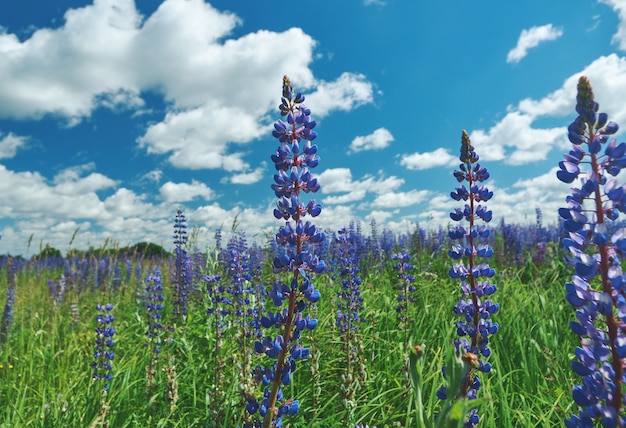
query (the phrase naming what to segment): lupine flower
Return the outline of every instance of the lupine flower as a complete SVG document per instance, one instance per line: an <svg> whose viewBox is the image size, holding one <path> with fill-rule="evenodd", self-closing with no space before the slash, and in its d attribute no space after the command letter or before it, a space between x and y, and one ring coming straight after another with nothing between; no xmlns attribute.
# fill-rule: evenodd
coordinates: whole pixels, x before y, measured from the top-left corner
<svg viewBox="0 0 626 428"><path fill-rule="evenodd" d="M566 299L576 310L576 321L570 322L570 327L580 338L580 346L576 348L572 368L582 379L582 383L574 386L572 396L580 411L566 420L566 427L580 427L595 426L594 421L602 421L602 427L626 427L623 389L626 358L626 339L623 328L626 317L626 278L620 266L620 260L626 249L626 228L620 228L611 235L608 226L626 211L625 185L619 185L615 177L626 165L626 144L610 138L618 129L617 124L608 120L607 113L598 113L599 108L588 79L584 76L579 79L576 109L578 115L568 129L572 149L559 164L558 179L566 183L578 182L566 199L567 206L558 210L569 237L562 242L571 255L566 259L573 265L575 273L566 285Z"/></svg>
<svg viewBox="0 0 626 428"><path fill-rule="evenodd" d="M15 276L16 270L14 261L12 257L9 256L7 266L8 286L7 290L5 307L4 308L2 320L0 328L0 344L4 344L7 339L14 320L14 313L15 297L16 285Z"/></svg>
<svg viewBox="0 0 626 428"><path fill-rule="evenodd" d="M80 321L80 310L77 302L72 302L70 306L72 318L72 324L74 328L77 328Z"/></svg>
<svg viewBox="0 0 626 428"><path fill-rule="evenodd" d="M393 254L392 258L395 262L393 266L394 270L397 272L396 277L398 279L398 283L397 287L399 291L397 298L398 304L396 308L397 315L397 319L400 323L403 333L407 334L409 320L407 316L407 312L410 304L415 302L413 295L416 290L415 286L413 284L415 281L415 277L409 273L413 270L413 266L410 262L411 257L408 251L401 252Z"/></svg>
<svg viewBox="0 0 626 428"><path fill-rule="evenodd" d="M363 309L363 299L360 293L360 288L362 281L359 275L360 271L358 266L359 262L355 244L353 237L346 228L342 228L338 232L336 239L338 245L339 261L338 271L341 278L341 288L338 293L339 301L338 299L337 326L342 334L347 334L358 330L361 319L360 313Z"/></svg>
<svg viewBox="0 0 626 428"><path fill-rule="evenodd" d="M158 266L147 279L145 298L146 302L145 307L148 325L146 333L148 340L147 344L150 352L150 363L146 368L146 394L149 401L155 391L156 386L155 379L158 368L159 355L161 351L162 340L161 336L164 330L162 322L162 312L164 308L163 304L164 300L161 272Z"/></svg>
<svg viewBox="0 0 626 428"><path fill-rule="evenodd" d="M488 373L491 369L491 364L485 361L490 356L489 337L497 332L498 324L493 322L489 317L499 310L499 305L489 298L496 290L496 286L488 281L496 272L486 262L480 263L479 258L490 258L494 251L481 241L488 237L489 229L476 223L479 219L486 223L491 220L492 214L483 203L491 199L493 193L481 183L489 178L489 172L478 163L479 157L475 152L467 133L463 130L460 154L460 170L454 171L454 175L459 183L467 182L467 187L463 183L450 194L453 200L466 202L463 208L457 208L450 215L451 219L458 222L465 220L468 226L458 225L450 230L449 238L460 242L449 249L449 256L456 262L449 272L450 276L461 281L462 298L454 307L455 314L463 318L456 323L458 339L453 342L458 355L472 355L478 358L474 368L467 373L459 391L447 391L445 387L438 391L439 398L446 399L448 395L457 397L476 398L481 385L480 379L476 372ZM474 408L467 417L464 427L475 427L480 419ZM466 265L462 263L463 259L468 260Z"/></svg>
<svg viewBox="0 0 626 428"><path fill-rule="evenodd" d="M320 185L310 171L318 165L317 146L310 143L316 138L315 126L316 122L310 118L311 111L303 104L305 97L300 93L295 94L287 75L283 80L283 92L279 109L286 122L279 120L274 124L273 136L279 140L279 145L272 157L276 171L272 188L278 200L273 216L286 221L276 235L276 243L286 248L285 252L276 256L273 262L273 270L275 274L287 273L287 283L277 279L268 295L277 308L276 312L271 311L261 318L262 327L279 329L280 333L276 336L266 336L255 343L255 351L277 361L273 364L258 371L266 374L262 377L263 397L260 401L251 395L247 397L247 409L251 416L243 425L247 427L261 426L261 419L265 428L282 426L282 416L297 414L300 401L283 397L282 385L290 385L297 360L309 358L310 350L297 343L302 331L314 329L318 321L302 314L309 305L320 300L320 295L311 282L313 274L324 272L325 262L311 253L311 245L323 243L326 235L310 222L302 220L307 216L317 217L323 208L313 199L306 204L300 200L301 193L318 192ZM281 308L286 300L288 308Z"/></svg>
<svg viewBox="0 0 626 428"><path fill-rule="evenodd" d="M191 280L193 275L189 265L191 260L184 247L187 241L186 220L182 211L178 209L176 214L174 226L175 266L172 279L172 283L174 288L173 298L174 314L178 316L187 316L187 300L188 294L191 284Z"/></svg>
<svg viewBox="0 0 626 428"><path fill-rule="evenodd" d="M62 274L60 279L56 281L49 279L47 282L49 293L54 302L57 307L61 305L63 300L66 289L66 277Z"/></svg>
<svg viewBox="0 0 626 428"><path fill-rule="evenodd" d="M343 422L349 423L354 421L354 410L356 406L356 393L365 381L367 376L362 345L357 337L363 308L363 299L360 292L362 281L360 277L357 235L353 229L341 228L337 234L336 241L338 246L339 264L338 269L341 280L341 287L338 296L336 321L339 332L344 359L344 369L341 375L342 382L341 391L344 406L347 414Z"/></svg>
<svg viewBox="0 0 626 428"><path fill-rule="evenodd" d="M161 345L160 336L164 328L162 322L162 312L164 308L163 303L164 302L163 289L160 269L156 267L151 275L147 278L146 293L146 300L145 307L148 320L148 328L146 333L151 343L152 351L156 354L160 353L159 346Z"/></svg>
<svg viewBox="0 0 626 428"><path fill-rule="evenodd" d="M223 343L224 327L226 323L226 316L230 311L224 307L228 301L225 296L225 288L221 283L221 279L220 275L208 275L203 279L206 283L206 294L210 301L207 313L211 318L211 324L214 340L211 355L213 359L211 366L213 370L212 373L211 386L208 392L210 402L209 413L212 420L224 420L224 407L222 404L224 400L225 390L225 376L226 362L222 351ZM217 255L216 256L215 264L214 268L218 268Z"/></svg>
<svg viewBox="0 0 626 428"><path fill-rule="evenodd" d="M110 312L114 309L112 304L97 305L96 309L99 312L96 317L97 324L96 333L94 360L91 365L93 369L93 380L100 381L104 381L103 389L108 390L110 386L109 382L112 380L112 362L114 358L113 348L115 343L112 339L116 332L115 328L113 327L114 317Z"/></svg>

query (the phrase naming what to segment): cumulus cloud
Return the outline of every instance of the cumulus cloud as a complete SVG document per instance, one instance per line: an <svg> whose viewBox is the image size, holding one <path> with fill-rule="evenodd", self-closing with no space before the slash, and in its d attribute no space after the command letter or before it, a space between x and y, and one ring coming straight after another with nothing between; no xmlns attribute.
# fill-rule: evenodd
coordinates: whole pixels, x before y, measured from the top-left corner
<svg viewBox="0 0 626 428"><path fill-rule="evenodd" d="M428 197L430 191L424 190L411 190L407 192L391 192L378 195L374 200L371 205L378 208L386 208L407 207L425 201Z"/></svg>
<svg viewBox="0 0 626 428"><path fill-rule="evenodd" d="M357 136L350 145L349 153L354 153L367 150L380 150L388 147L391 142L395 140L390 131L383 127L377 129L371 134L364 136Z"/></svg>
<svg viewBox="0 0 626 428"><path fill-rule="evenodd" d="M617 45L620 50L626 51L626 2L623 0L599 0L599 2L609 5L618 15L619 21L617 32L613 35L612 42Z"/></svg>
<svg viewBox="0 0 626 428"><path fill-rule="evenodd" d="M155 169L155 170L150 171L142 176L140 180L148 181L156 183L159 183L163 175L163 171L159 169Z"/></svg>
<svg viewBox="0 0 626 428"><path fill-rule="evenodd" d="M307 96L307 104L315 106L313 116L326 116L330 111L335 110L348 111L373 101L373 88L364 75L345 72L336 80L331 82L322 81L318 83L315 91Z"/></svg>
<svg viewBox="0 0 626 428"><path fill-rule="evenodd" d="M227 178L227 182L228 181L233 184L239 184L248 185L253 184L259 182L263 178L264 172L267 166L267 162L262 162L260 167L250 172L235 174Z"/></svg>
<svg viewBox="0 0 626 428"><path fill-rule="evenodd" d="M470 132L470 138L483 160L502 161L508 164L521 165L545 159L550 151L556 147L565 148L568 144L566 127L539 128L534 125L538 119L546 119L570 115L574 111L576 95L576 85L581 75L588 76L593 86L596 99L600 101L600 109L609 113L611 120L622 124L626 119L626 106L619 97L615 97L615 93L626 93L626 59L611 53L611 55L599 57L581 71L567 78L561 87L539 100L525 99L519 102L517 106L510 106L505 117L487 130L478 129Z"/></svg>
<svg viewBox="0 0 626 428"><path fill-rule="evenodd" d="M410 170L423 170L435 167L454 165L458 158L449 153L448 149L443 148L439 148L433 151L421 153L417 152L410 154L401 155L400 164Z"/></svg>
<svg viewBox="0 0 626 428"><path fill-rule="evenodd" d="M283 74L288 74L297 89L309 94L306 101L315 106L314 117L322 117L334 110L349 110L373 101L372 84L360 73L343 73L336 80L326 81L316 79L309 67L314 58L315 40L297 27L280 32L261 30L236 37L230 35L242 21L234 14L220 11L201 0L165 0L151 16L143 17L137 10L133 0L95 0L92 5L66 11L64 25L54 29L40 28L22 42L13 34L0 33L0 53L4 57L0 67L0 118L38 118L49 113L63 117L70 126L76 125L99 106L117 111L126 110L139 111L146 106L140 95L147 91L160 92L167 102L164 120L151 124L136 142L149 153L167 155L172 166L189 169L218 168L228 171L246 170L250 167L235 145L247 144L268 130L268 112L276 108L276 93L280 90ZM238 180L248 183L254 178L243 174Z"/></svg>
<svg viewBox="0 0 626 428"><path fill-rule="evenodd" d="M542 42L555 40L563 35L562 29L554 27L552 24L547 24L542 26L534 26L528 29L522 30L517 43L516 47L510 50L507 56L507 63L519 63L527 54L529 49L536 47Z"/></svg>
<svg viewBox="0 0 626 428"><path fill-rule="evenodd" d="M339 204L353 202L364 199L367 193L372 193L378 195L393 192L404 183L404 179L393 176L386 178L381 170L377 177L368 174L360 180L354 181L352 177L352 171L348 168L330 168L319 174L318 179L323 193L346 193L342 195L325 197L322 201L325 204Z"/></svg>
<svg viewBox="0 0 626 428"><path fill-rule="evenodd" d="M96 95L116 92L120 90L136 93L137 88L133 73L133 61L128 61L132 52L131 46L141 20L132 0L96 0L93 5L68 10L65 15L65 24L57 29L39 29L22 43L14 34L0 34L0 50L3 60L0 64L0 116L12 118L39 117L48 113L58 114L70 119L88 116L94 107Z"/></svg>
<svg viewBox="0 0 626 428"><path fill-rule="evenodd" d="M4 165L0 165L0 216L4 217L39 218L53 217L62 218L95 218L101 216L104 211L104 205L97 192L114 186L117 182L98 173L92 173L84 177L78 176L75 170L70 169L63 171L56 176L53 185L49 184L47 180L37 172L16 172L7 169Z"/></svg>
<svg viewBox="0 0 626 428"><path fill-rule="evenodd" d="M23 136L18 136L12 133L7 133L9 134L3 136L0 133L0 159L7 159L15 157L18 150L25 147L28 140L28 138Z"/></svg>
<svg viewBox="0 0 626 428"><path fill-rule="evenodd" d="M142 16L132 0L94 0L92 4L68 10L56 28L35 28L28 34L14 35L0 29L0 119L37 120L49 115L69 126L74 126L90 118L95 109L104 108L136 117L150 108L142 98L147 94L163 97L164 110L161 117L153 117L135 143L146 153L164 156L172 167L189 169L218 168L230 172L228 182L235 184L252 184L260 179L267 168L264 162L256 169L250 166L245 146L271 130L271 117L275 117L283 74L289 75L295 87L304 93L316 119L324 117L334 111L348 111L373 101L373 87L365 75L347 72L324 80L315 77L310 67L315 58L316 41L298 27L280 31L260 30L234 36L234 30L243 22L235 14L218 10L203 0L164 0L149 16ZM2 230L4 245L16 244L17 228L43 234L54 245L59 245L62 233L81 226L77 246L102 241L102 237L123 233L125 239L168 243L171 217L179 205L193 201L194 205L215 198L214 190L199 182L178 183L165 179L162 168L149 167L137 176L139 184L157 184L160 198L156 203L149 196L121 186L119 182L96 172L93 163L66 168L50 179L36 172L17 172L0 165L0 216L21 219ZM273 220L272 209L225 208L213 203L188 211L212 237L216 226L233 222L237 215L250 235L263 232L263 227ZM27 138L9 134L0 136L0 158L11 158L28 144ZM370 192L395 186L395 178L365 177L362 181Z"/></svg>
<svg viewBox="0 0 626 428"><path fill-rule="evenodd" d="M214 196L213 190L203 183L193 179L191 183L174 183L170 181L162 185L159 190L162 199L168 202L187 202L199 197L205 200L211 200Z"/></svg>
<svg viewBox="0 0 626 428"><path fill-rule="evenodd" d="M514 111L509 113L498 123L488 131L478 130L471 133L470 138L473 144L481 155L481 159L498 161L503 160L510 165L519 165L546 159L548 153L559 140L565 142L567 138L567 127L561 127L546 129L538 129L531 127L534 117L523 114L518 111ZM508 147L512 147L513 151L509 154L504 150Z"/></svg>

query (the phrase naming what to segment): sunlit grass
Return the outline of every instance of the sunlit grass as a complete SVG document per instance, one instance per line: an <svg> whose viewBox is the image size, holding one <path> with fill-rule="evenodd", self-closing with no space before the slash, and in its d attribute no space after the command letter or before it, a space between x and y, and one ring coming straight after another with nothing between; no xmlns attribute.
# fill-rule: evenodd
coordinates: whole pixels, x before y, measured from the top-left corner
<svg viewBox="0 0 626 428"><path fill-rule="evenodd" d="M211 421L209 415L213 362L214 331L206 311L208 302L202 298L190 299L189 316L175 326L171 307L168 262L162 263L166 303L164 324L174 327L173 342L163 345L161 368L171 357L175 358L179 398L174 409L163 398L166 379L162 372L156 377L162 388L154 397L146 398L145 374L151 358L145 337L146 321L143 307L137 298L135 278L115 292L106 289L77 291L69 287L61 306L56 307L48 293L47 278L58 278L60 271L23 271L18 274L14 324L7 342L0 350L0 427L88 427L96 421L100 407L100 384L91 381L96 304L111 302L114 306L116 336L114 376L107 399L110 406L108 421L111 427L150 426L207 426L236 427L243 415L236 342L227 339L234 335L235 324L226 325L223 353L226 363L222 388L224 421ZM573 314L563 298L564 269L554 253L544 267L502 268L504 275L495 279L501 311L495 318L502 328L491 342L493 372L484 378L482 394L488 401L481 409L481 427L550 427L559 425L572 410L570 390L574 382L569 363L576 339L567 326ZM396 320L396 286L391 266L387 265L382 269L370 269L363 275L364 321L357 335L366 359L368 379L357 392L356 421L380 428L414 426L416 419L405 377L403 339ZM324 296L317 309L318 326L311 337L303 336L304 344L313 339L315 351L319 353L319 376L312 376L307 362L301 364L290 387L285 387L285 396L296 395L301 402L300 414L285 421L292 427L340 427L345 409L341 401L340 345L335 323L334 294L339 286L327 275L321 275L316 284ZM436 255L431 258L423 256L419 262L425 270L416 274L416 304L409 307L410 331L413 343L425 343L424 390L425 418L433 418L441 405L434 392L442 385L441 372L446 348L454 336L454 316L451 309L458 297L457 285L446 276L446 255ZM73 302L80 307L80 320L75 326L70 307ZM3 272L0 293L5 296L7 281ZM254 356L253 364L262 362Z"/></svg>

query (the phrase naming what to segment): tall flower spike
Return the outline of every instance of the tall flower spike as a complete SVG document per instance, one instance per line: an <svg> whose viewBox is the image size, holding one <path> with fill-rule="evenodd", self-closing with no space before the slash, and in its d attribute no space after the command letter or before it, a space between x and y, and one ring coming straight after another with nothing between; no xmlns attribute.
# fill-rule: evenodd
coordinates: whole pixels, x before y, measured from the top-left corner
<svg viewBox="0 0 626 428"><path fill-rule="evenodd" d="M578 115L568 129L572 149L559 165L558 178L567 183L578 182L566 199L566 207L558 209L569 237L562 241L570 255L568 259L575 271L571 282L566 284L566 299L576 310L576 320L570 323L571 330L580 337L580 346L576 348L572 368L582 379L581 384L574 386L572 394L579 411L564 422L567 427L580 427L595 426L594 421L602 421L602 427L626 427L623 386L626 357L626 339L623 328L626 317L626 279L620 266L620 260L626 249L626 228L620 228L609 237L610 223L626 210L625 185L619 185L614 177L626 166L626 145L608 137L619 129L616 123L608 121L607 113L598 113L599 106L595 99L589 80L584 76L579 79L576 109Z"/></svg>
<svg viewBox="0 0 626 428"><path fill-rule="evenodd" d="M499 304L493 302L490 297L496 290L496 286L488 280L496 273L486 262L479 263L479 259L492 257L493 251L488 245L480 242L488 237L489 231L485 225L477 225L477 219L487 223L491 220L492 214L483 203L491 199L493 193L480 183L490 178L487 169L478 163L479 157L475 152L467 132L463 130L461 145L459 170L454 171L454 175L459 183L463 183L450 195L454 200L466 202L463 209L456 208L450 215L451 219L458 222L466 221L467 227L459 225L449 231L450 239L460 241L448 251L449 256L456 262L449 272L450 277L461 281L462 299L454 306L454 312L462 319L456 323L458 338L454 343L458 355L471 355L478 356L478 360L473 369L466 374L459 391L447 391L445 387L438 391L439 398L443 399L455 397L472 399L476 398L481 385L478 372L488 373L492 365L485 360L490 356L489 337L497 332L498 324L493 322L489 317L499 310ZM465 427L475 427L479 421L477 410L473 409L469 414L465 422Z"/></svg>
<svg viewBox="0 0 626 428"><path fill-rule="evenodd" d="M296 415L300 401L283 397L282 385L290 385L297 360L309 358L310 350L297 343L302 331L314 329L318 321L302 314L308 305L316 303L320 298L320 292L314 288L312 281L313 275L324 271L325 265L312 251L315 244L323 243L325 236L310 220L304 220L306 216L315 217L321 213L321 206L311 199L307 204L300 200L301 193L316 193L320 186L310 171L318 165L317 146L310 143L317 137L314 129L316 122L310 118L311 111L303 104L305 97L300 93L294 94L289 78L285 75L279 111L286 121L278 120L274 125L273 136L278 139L279 145L272 158L276 171L272 188L278 200L273 216L286 221L276 235L276 243L285 247L285 251L273 259L274 274L282 274L274 284L269 296L278 308L261 317L261 323L265 329L279 329L277 337L270 333L255 343L255 352L264 354L275 362L268 367L258 367L252 372L263 388L263 397L260 401L252 395L246 396L247 403L246 407L250 416L244 423L244 427L282 427L282 417L286 415Z"/></svg>
<svg viewBox="0 0 626 428"><path fill-rule="evenodd" d="M105 421L109 412L109 408L107 396L112 378L112 362L115 358L113 348L115 344L112 337L117 333L113 326L114 316L110 313L114 308L111 303L104 305L97 304L96 310L99 312L96 317L97 322L94 357L94 361L90 364L93 370L92 380L97 381L103 381L104 384L101 390L98 420Z"/></svg>
<svg viewBox="0 0 626 428"><path fill-rule="evenodd" d="M339 330L340 344L343 357L338 362L343 365L341 376L341 397L346 413L342 421L346 425L353 423L357 400L356 394L365 382L367 376L363 345L359 340L358 333L362 319L361 314L363 310L363 299L360 292L362 281L360 274L357 240L359 236L352 227L348 228L344 227L337 232L336 239L338 259L336 269L340 278L340 289L337 293L337 305L336 324Z"/></svg>
<svg viewBox="0 0 626 428"><path fill-rule="evenodd" d="M175 218L173 242L175 246L175 266L172 277L173 291L174 314L181 317L185 317L188 311L187 306L187 300L191 285L192 273L190 268L192 261L185 248L187 242L186 219L184 213L178 208Z"/></svg>

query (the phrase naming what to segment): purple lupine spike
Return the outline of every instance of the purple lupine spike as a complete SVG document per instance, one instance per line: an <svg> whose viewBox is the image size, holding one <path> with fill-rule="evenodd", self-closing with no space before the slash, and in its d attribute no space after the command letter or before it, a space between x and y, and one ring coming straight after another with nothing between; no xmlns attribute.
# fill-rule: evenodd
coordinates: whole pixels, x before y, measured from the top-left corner
<svg viewBox="0 0 626 428"><path fill-rule="evenodd" d="M16 265L13 258L9 256L7 264L7 278L8 286L6 296L6 300L3 313L2 320L0 324L0 345L4 344L7 340L14 321L14 308L16 296L15 297L16 287Z"/></svg>
<svg viewBox="0 0 626 428"><path fill-rule="evenodd" d="M468 187L461 184L451 195L453 199L466 201L463 210L457 209L449 216L455 221L466 221L467 228L459 225L449 231L449 239L460 241L448 253L456 261L449 273L451 277L461 281L462 298L454 308L454 313L462 319L456 322L458 339L453 342L458 354L474 354L478 360L476 368L469 371L461 385L461 391L447 391L444 386L436 393L442 400L449 396L465 397L471 399L477 398L477 393L481 385L478 372L488 373L492 365L485 360L491 353L489 346L489 337L497 332L498 324L491 321L490 316L499 310L499 304L483 297L492 295L497 287L486 278L494 277L495 271L486 263L480 263L479 259L489 257L494 253L485 242L489 235L489 229L476 223L478 218L487 224L493 216L486 206L478 203L490 200L493 195L485 186L478 184L490 178L488 171L478 163L479 157L474 150L467 132L463 130L460 154L460 169L453 173L459 183L466 182ZM477 410L473 409L465 421L464 427L475 427L479 421Z"/></svg>
<svg viewBox="0 0 626 428"><path fill-rule="evenodd" d="M415 302L414 295L416 288L414 285L415 277L410 273L414 269L411 263L411 257L408 251L405 251L393 254L392 258L394 261L393 269L397 272L396 277L398 280L397 288L399 292L397 296L396 317L401 331L404 337L404 349L408 349L408 327L410 320L408 313L410 305Z"/></svg>
<svg viewBox="0 0 626 428"><path fill-rule="evenodd" d="M93 380L100 381L104 381L103 390L107 392L110 386L109 382L112 380L112 362L114 358L113 348L115 343L112 339L116 332L115 328L113 327L114 317L111 313L113 309L113 304L100 305L99 303L96 308L98 312L96 319L98 326L96 329L96 335L94 356L94 360L91 364L93 371Z"/></svg>
<svg viewBox="0 0 626 428"><path fill-rule="evenodd" d="M164 300L161 271L159 267L155 267L152 274L146 279L145 294L145 312L148 324L146 332L147 340L147 345L150 351L150 362L146 369L146 394L149 401L157 386L156 381L158 370L159 357L161 352L162 339L162 335L165 329L162 323L162 312L164 308Z"/></svg>
<svg viewBox="0 0 626 428"><path fill-rule="evenodd" d="M363 348L357 336L362 321L363 301L361 294L361 288L362 280L360 276L358 248L358 239L360 235L356 233L352 224L350 228L343 228L338 231L335 239L337 246L337 265L336 270L339 274L341 287L337 294L337 305L336 324L339 330L342 355L342 373L341 398L347 413L342 422L347 423L354 419L354 407L350 404L356 402L356 393L362 386L367 375Z"/></svg>
<svg viewBox="0 0 626 428"><path fill-rule="evenodd" d="M188 294L190 291L193 274L193 262L185 248L187 242L186 219L182 210L178 209L175 217L173 241L175 248L175 264L171 281L173 285L173 299L174 313L176 316L185 317L188 311L187 306Z"/></svg>
<svg viewBox="0 0 626 428"><path fill-rule="evenodd" d="M285 75L279 111L286 121L279 120L274 124L273 136L278 139L279 144L272 158L276 171L272 188L278 200L274 215L278 219L286 220L274 239L285 251L275 251L273 266L274 273L287 273L291 278L287 284L280 280L276 281L268 295L279 309L276 313L261 317L261 324L280 329L277 337L270 332L255 343L255 351L277 361L264 369L265 375L261 383L263 387L263 397L260 401L248 396L246 407L250 415L244 423L244 427L281 427L283 416L297 414L299 407L299 401L283 397L282 386L291 384L292 375L296 368L296 360L308 358L309 350L298 345L302 327L312 329L316 324L312 319L302 316L302 312L320 299L320 293L314 287L311 280L315 274L324 271L325 263L312 253L313 249L324 241L325 234L321 232L309 221L303 219L308 215L315 218L321 211L321 206L314 202L303 203L300 199L301 192L314 193L319 190L319 184L310 171L318 165L317 147L309 143L317 136L313 130L316 123L310 117L311 111L304 105L305 97L299 93L295 95L289 79ZM288 307L280 309L286 303Z"/></svg>
<svg viewBox="0 0 626 428"><path fill-rule="evenodd" d="M573 148L565 157L568 171L561 166L556 178L568 184L580 179L566 200L568 207L559 209L559 216L564 219L564 227L570 237L562 241L570 256L566 258L574 267L575 273L566 285L566 299L576 310L576 320L570 323L571 330L580 337L581 346L576 348L572 368L575 373L582 377L581 383L573 387L572 396L579 412L565 421L566 427L580 427L595 426L593 421L601 421L604 427L626 427L625 398L623 388L626 358L623 325L626 320L626 277L622 272L620 261L626 249L626 229L622 227L610 235L608 226L622 213L626 213L626 197L614 178L626 165L626 143L617 144L615 139L608 141L608 136L617 131L617 124L608 121L606 113L598 113L599 106L595 99L589 80L584 76L579 79L576 110L578 115L568 129Z"/></svg>

